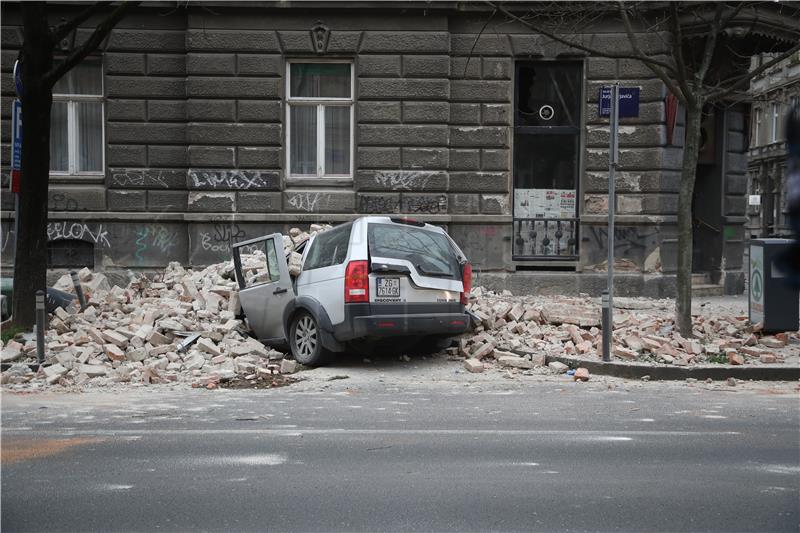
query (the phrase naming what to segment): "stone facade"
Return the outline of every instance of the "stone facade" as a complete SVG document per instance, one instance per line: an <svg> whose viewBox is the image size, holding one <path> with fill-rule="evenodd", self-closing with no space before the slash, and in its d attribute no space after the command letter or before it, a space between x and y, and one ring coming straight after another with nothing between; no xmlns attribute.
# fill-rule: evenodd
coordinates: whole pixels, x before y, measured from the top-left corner
<svg viewBox="0 0 800 533"><path fill-rule="evenodd" d="M566 60L582 63L582 129L578 180L579 258L566 266L586 277L600 277L606 255L608 123L598 116L598 90L613 81L641 90L640 116L622 121L618 183L617 259L654 295L669 295L675 266L675 218L682 149L680 116L671 143L667 142L664 85L638 62L587 56L513 24L489 25L478 38L489 12L455 10L428 4L403 10L341 7L308 11L300 7L216 6L214 12L189 4L164 14L144 7L121 22L103 47L105 114L105 173L101 178L51 178L49 239L78 239L94 245L94 268L158 268L172 260L197 267L229 258L231 242L314 222L342 222L366 213L405 214L447 227L480 272L504 271L548 265L512 260L515 61ZM353 61L355 84L354 162L352 179L297 180L286 176L286 60L294 58L339 58ZM727 159L723 216L734 216L725 226L725 239L739 243L738 267L731 251L727 269L740 269L745 192L736 177L744 174L742 115L731 109L723 126L732 140L722 149ZM2 38L2 164L7 176L10 102L14 92L10 72L21 40L18 7L4 2ZM3 268L13 265L13 200L4 190L2 198ZM619 50L627 37L606 29L582 37L598 49ZM640 43L650 55L664 55L666 44L660 35L640 34ZM319 20L329 28L326 51L318 53L309 29Z"/></svg>
<svg viewBox="0 0 800 533"><path fill-rule="evenodd" d="M750 123L748 161L748 194L759 196L760 204L747 206L748 220L747 229L748 237L791 236L791 231L787 218L786 193L786 144L785 127L788 113L792 104L800 106L800 52L753 80L751 84L752 109L750 115ZM757 66L770 57L763 56L753 59L753 67Z"/></svg>

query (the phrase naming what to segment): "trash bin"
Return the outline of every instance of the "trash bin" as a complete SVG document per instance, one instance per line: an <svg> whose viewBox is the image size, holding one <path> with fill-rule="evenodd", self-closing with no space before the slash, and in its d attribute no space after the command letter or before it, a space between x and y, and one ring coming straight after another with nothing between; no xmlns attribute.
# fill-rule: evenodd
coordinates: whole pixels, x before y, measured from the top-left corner
<svg viewBox="0 0 800 533"><path fill-rule="evenodd" d="M749 318L752 323L763 323L763 331L770 332L797 331L800 326L800 293L783 282L784 274L775 266L775 261L778 256L793 244L793 240L787 239L771 238L773 239L755 239L750 242L748 307L749 311Z"/></svg>

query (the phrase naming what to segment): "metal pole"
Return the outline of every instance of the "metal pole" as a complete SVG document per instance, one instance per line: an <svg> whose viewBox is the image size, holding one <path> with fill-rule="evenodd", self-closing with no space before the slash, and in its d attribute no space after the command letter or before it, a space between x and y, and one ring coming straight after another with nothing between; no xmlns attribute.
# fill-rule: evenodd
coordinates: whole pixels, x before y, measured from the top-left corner
<svg viewBox="0 0 800 533"><path fill-rule="evenodd" d="M36 340L37 358L40 365L44 362L45 354L45 337L44 333L47 319L45 304L45 295L44 291L40 290L36 292L35 300L36 304L35 310L36 322Z"/></svg>
<svg viewBox="0 0 800 533"><path fill-rule="evenodd" d="M70 271L70 274L80 307L80 310L83 311L86 309L86 303L85 299L77 272L73 271Z"/></svg>
<svg viewBox="0 0 800 533"><path fill-rule="evenodd" d="M611 89L609 161L608 228L607 244L608 248L608 279L607 283L608 303L608 321L604 323L603 338L604 346L603 356L606 361L610 360L613 324L614 264L615 210L615 172L618 162L619 89L619 84L614 84Z"/></svg>
<svg viewBox="0 0 800 533"><path fill-rule="evenodd" d="M610 361L611 339L612 322L611 317L611 311L608 291L603 291L601 300L602 316L602 344L603 348L602 357L603 361Z"/></svg>

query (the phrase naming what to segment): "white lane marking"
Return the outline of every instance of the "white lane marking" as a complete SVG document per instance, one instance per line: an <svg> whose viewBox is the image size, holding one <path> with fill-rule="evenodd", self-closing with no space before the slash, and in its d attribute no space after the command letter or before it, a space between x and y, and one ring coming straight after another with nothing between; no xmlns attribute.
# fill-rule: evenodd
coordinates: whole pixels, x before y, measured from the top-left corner
<svg viewBox="0 0 800 533"><path fill-rule="evenodd" d="M795 474L800 473L800 467L796 466L786 465L765 465L758 468L771 473L784 474Z"/></svg>
<svg viewBox="0 0 800 533"><path fill-rule="evenodd" d="M199 463L205 465L237 465L260 466L274 466L281 465L287 462L287 458L285 454L257 454L253 455L223 455L187 457L187 462L194 463Z"/></svg>
<svg viewBox="0 0 800 533"><path fill-rule="evenodd" d="M594 437L594 440L603 441L611 441L609 442L618 441L630 441L634 440L630 437L616 436L597 436L599 437Z"/></svg>
<svg viewBox="0 0 800 533"><path fill-rule="evenodd" d="M128 490L134 487L133 485L111 484L101 484L97 486L98 489L108 491L115 491Z"/></svg>
<svg viewBox="0 0 800 533"><path fill-rule="evenodd" d="M640 418L642 419L638 419L638 421L643 422L655 422L655 419L651 418Z"/></svg>
<svg viewBox="0 0 800 533"><path fill-rule="evenodd" d="M727 419L728 417L720 415L703 415L703 418L710 419Z"/></svg>
<svg viewBox="0 0 800 533"><path fill-rule="evenodd" d="M638 436L731 436L742 435L737 431L650 431L623 430L617 431L595 430L512 430L490 429L354 429L334 428L326 429L298 428L297 432L278 428L246 429L152 429L144 431L139 428L135 430L120 429L116 430L76 430L68 433L78 435L121 436L132 434L138 435L213 434L226 435L230 434L251 435L273 434L285 436L301 433L305 435L345 435L349 434L362 435L469 435L548 436L587 437L623 435ZM56 430L38 430L34 433L41 435L59 435L63 433ZM4 434L13 430L4 428Z"/></svg>

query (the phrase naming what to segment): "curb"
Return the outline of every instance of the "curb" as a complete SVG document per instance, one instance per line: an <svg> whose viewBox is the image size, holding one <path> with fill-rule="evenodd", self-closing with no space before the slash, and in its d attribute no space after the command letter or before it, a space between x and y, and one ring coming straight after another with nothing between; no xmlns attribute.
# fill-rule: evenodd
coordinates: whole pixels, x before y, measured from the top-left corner
<svg viewBox="0 0 800 533"><path fill-rule="evenodd" d="M701 380L725 380L731 377L741 380L772 381L794 381L800 379L800 367L758 366L708 365L687 367L633 363L606 362L586 359L557 356L546 356L547 363L557 361L567 365L571 368L583 367L593 374L632 379L640 379L644 376L649 376L651 380L683 380L690 378Z"/></svg>

